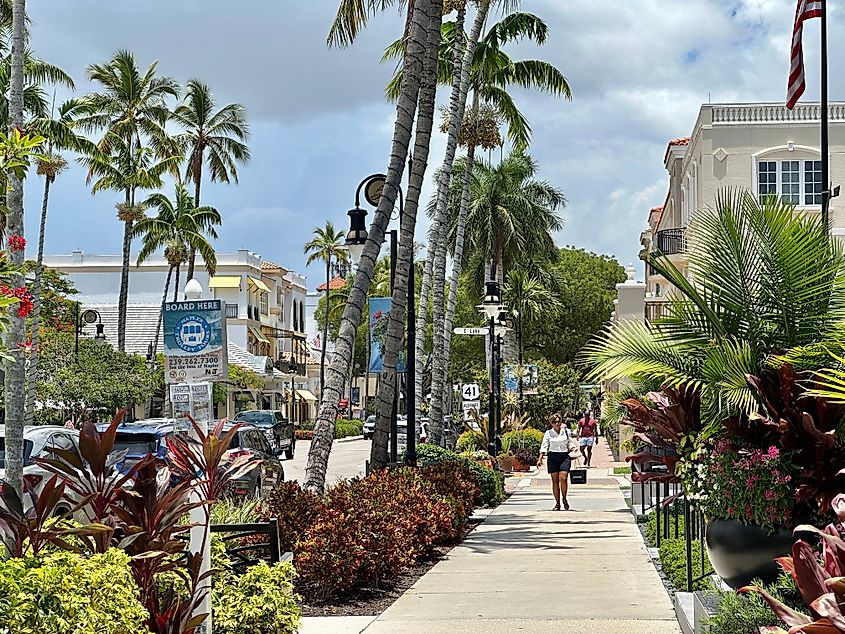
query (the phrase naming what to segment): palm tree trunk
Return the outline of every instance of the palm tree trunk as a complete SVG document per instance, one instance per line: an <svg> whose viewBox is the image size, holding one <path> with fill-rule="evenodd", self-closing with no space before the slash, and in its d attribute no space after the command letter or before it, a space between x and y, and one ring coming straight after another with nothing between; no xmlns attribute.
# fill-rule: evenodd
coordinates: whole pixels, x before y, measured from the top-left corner
<svg viewBox="0 0 845 634"><path fill-rule="evenodd" d="M325 310L321 346L320 384L321 395L323 389L325 378L325 371L328 331L330 307L330 277L331 260L330 257L326 264L326 306Z"/></svg>
<svg viewBox="0 0 845 634"><path fill-rule="evenodd" d="M181 263L177 263L175 266L175 281L173 299L174 302L178 301L178 296L180 281L180 273Z"/></svg>
<svg viewBox="0 0 845 634"><path fill-rule="evenodd" d="M407 300L408 271L413 264L416 219L420 195L427 167L433 123L437 82L437 56L440 44L443 0L432 0L430 10L427 45L425 49L422 74L419 93L419 107L416 125L414 149L407 197L402 215L390 315L384 346L384 363L377 394L376 424L371 449L371 466L376 469L388 466L388 446L391 416L399 383L396 368L403 345Z"/></svg>
<svg viewBox="0 0 845 634"><path fill-rule="evenodd" d="M405 58L402 89L398 101L391 154L384 187L354 279L354 283L345 308L328 374L327 383L324 387L306 467L305 488L320 492L324 490L327 466L334 437L334 429L340 393L343 388L352 348L386 229L393 211L407 156L420 85L420 80L430 24L433 0L416 0L411 21L411 26Z"/></svg>
<svg viewBox="0 0 845 634"><path fill-rule="evenodd" d="M14 304L9 310L11 324L5 339L9 357L5 364L5 426L6 470L5 479L20 493L22 489L24 402L25 369L23 344L25 337L25 318L19 317ZM8 103L10 129L23 126L23 78L25 47L25 0L12 0L11 68ZM7 236L24 234L23 182L9 173L6 197L7 211ZM11 282L14 287L24 287L23 267L24 263L24 251L17 251L7 248L11 264L21 272L12 276Z"/></svg>
<svg viewBox="0 0 845 634"><path fill-rule="evenodd" d="M118 317L118 350L125 351L126 318L127 312L130 258L133 221L130 219L124 221L124 233L122 251L122 257L121 278L119 294ZM127 189L125 193L125 202L130 208L130 212L133 204L134 193L131 189Z"/></svg>
<svg viewBox="0 0 845 634"><path fill-rule="evenodd" d="M200 205L201 181L202 169L202 157L200 154L199 161L199 167L197 171L194 175L195 180L195 184L194 207L199 209ZM196 249L192 246L190 253L186 281L193 279L195 266L196 254Z"/></svg>
<svg viewBox="0 0 845 634"><path fill-rule="evenodd" d="M457 224L452 270L446 312L444 320L444 344L442 360L445 365L443 376L447 378L450 356L453 320L456 308L456 303L458 284L462 269L468 210L471 197L472 176L475 162L475 147L471 145L468 149L460 207ZM442 398L444 402L452 396L443 390ZM478 95L474 94L473 109L478 107Z"/></svg>
<svg viewBox="0 0 845 634"><path fill-rule="evenodd" d="M167 296L174 268L171 264L168 270L162 298L162 306L159 312L152 350L153 358L151 364L151 374L155 375L157 360L157 350L162 326L163 316L163 305L167 300ZM152 400L151 396L147 403L146 412L147 417L151 417ZM165 392L167 392L167 385L165 385Z"/></svg>
<svg viewBox="0 0 845 634"><path fill-rule="evenodd" d="M38 352L40 329L40 319L42 292L43 260L46 226L51 179L50 175L45 175L45 180L39 231L39 236L33 292L33 314L30 352L26 375L26 394L25 425L34 425L34 412L36 399Z"/></svg>
<svg viewBox="0 0 845 634"><path fill-rule="evenodd" d="M416 402L417 420L419 420L423 394L423 371L425 363L425 325L428 318L428 304L433 270L439 244L446 243L448 232L446 225L446 200L451 182L460 126L463 121L469 87L469 76L472 65L472 59L490 6L490 2L483 2L476 13L465 51L462 43L466 13L465 7L460 8L455 23L455 43L454 72L452 76L452 93L449 100L449 134L446 144L446 151L440 171L437 193L438 198L433 221L428 234L428 251L423 271L422 286L417 322L417 331L422 334L417 339L415 384L414 391ZM436 426L430 418L429 430L434 442L441 445L442 423Z"/></svg>

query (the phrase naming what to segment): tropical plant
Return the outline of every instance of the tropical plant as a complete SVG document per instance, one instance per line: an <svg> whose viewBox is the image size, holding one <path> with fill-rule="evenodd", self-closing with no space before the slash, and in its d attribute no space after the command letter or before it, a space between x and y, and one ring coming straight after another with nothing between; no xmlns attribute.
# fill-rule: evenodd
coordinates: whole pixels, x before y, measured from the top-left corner
<svg viewBox="0 0 845 634"><path fill-rule="evenodd" d="M152 63L142 74L132 53L121 49L108 63L90 65L87 70L89 80L102 86L102 91L89 94L83 98L87 114L80 118L80 126L93 132L103 131L104 135L99 144L99 152L84 161L89 169L89 183L93 176L100 177L92 191L110 189L124 192L124 201L118 205L118 217L124 224L123 251L118 316L118 349L125 350L126 312L127 308L132 227L142 216L143 211L136 203L136 190L160 187L160 176L166 171L175 172L179 163L176 147L165 131L165 124L170 115L166 100L178 97L178 87L172 78L156 76L157 62ZM153 161L153 154L160 160Z"/></svg>
<svg viewBox="0 0 845 634"><path fill-rule="evenodd" d="M325 284L327 313L331 313L331 275L332 261L346 263L348 262L348 252L345 247L345 235L343 231L336 230L332 222L327 221L323 227L316 227L313 232L314 236L304 247L304 251L308 256L306 264L310 264L317 261L325 262L326 272L326 280ZM320 385L322 390L325 379L325 368L329 319L324 319L321 345Z"/></svg>
<svg viewBox="0 0 845 634"><path fill-rule="evenodd" d="M687 232L689 265L686 277L664 255L649 256L649 264L669 281L676 291L667 304L667 316L647 324L628 322L608 327L585 347L585 358L592 367L592 376L613 379L650 377L672 386L684 385L701 392L702 416L708 423L708 433L714 433L725 419L736 413L757 413L762 406L758 393L745 377L761 375L765 367L790 348L834 342L841 338L841 324L845 311L845 256L840 242L829 238L829 227L816 217L796 213L792 204L772 196L760 201L754 194L739 188L720 191L714 207L701 210Z"/></svg>
<svg viewBox="0 0 845 634"><path fill-rule="evenodd" d="M306 471L306 485L309 489L320 491L324 489L327 466L333 439L333 427L349 369L354 342L379 251L396 202L396 198L408 154L412 125L417 103L422 72L422 57L434 22L432 0L415 0L413 12L409 12L408 47L405 62L407 73L398 101L392 148L384 186L356 272L355 279L344 313L326 383L322 387L320 409L315 426L314 439L311 443ZM357 14L359 24L367 15ZM400 271L402 266L402 253L398 262ZM405 253L406 262L411 258ZM438 26L441 16L437 14Z"/></svg>
<svg viewBox="0 0 845 634"><path fill-rule="evenodd" d="M194 183L194 204L199 208L203 170L207 164L211 182L238 183L237 163L247 163L250 159L250 152L246 142L250 134L244 107L237 103L228 104L215 111L216 101L208 85L192 78L187 84L185 100L173 113L173 120L186 129L175 139L183 147L187 160L185 176ZM196 248L190 244L190 253L186 280L193 279Z"/></svg>
<svg viewBox="0 0 845 634"><path fill-rule="evenodd" d="M213 594L215 630L219 630L223 634L296 634L299 630L301 619L301 610L297 603L298 598L293 589L295 573L293 566L287 562L280 562L270 566L265 561L249 568L243 576L235 578L227 577L219 587L215 587Z"/></svg>

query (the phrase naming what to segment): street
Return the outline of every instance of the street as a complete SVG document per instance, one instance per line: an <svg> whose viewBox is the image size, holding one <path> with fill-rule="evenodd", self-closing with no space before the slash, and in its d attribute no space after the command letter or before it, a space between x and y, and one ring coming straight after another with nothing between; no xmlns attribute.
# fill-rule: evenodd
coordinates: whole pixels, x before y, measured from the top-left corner
<svg viewBox="0 0 845 634"><path fill-rule="evenodd" d="M326 480L326 485L331 485L342 479L346 479L360 475L364 476L365 461L369 458L371 441L360 438L353 440L342 439L344 440L334 442L330 456ZM297 480L303 483L310 445L310 441L299 440L297 443L295 456L293 460L284 461L285 480Z"/></svg>

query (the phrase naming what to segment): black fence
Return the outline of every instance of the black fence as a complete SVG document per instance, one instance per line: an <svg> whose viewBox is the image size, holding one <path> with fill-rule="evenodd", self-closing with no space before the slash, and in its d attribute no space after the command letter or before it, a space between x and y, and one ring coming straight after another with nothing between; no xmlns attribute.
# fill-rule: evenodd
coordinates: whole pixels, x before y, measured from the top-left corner
<svg viewBox="0 0 845 634"><path fill-rule="evenodd" d="M264 561L271 565L291 558L288 553L281 553L279 539L278 523L276 519L272 519L267 523L219 524L212 524L209 529L213 533L221 533L226 549L227 554L232 561L231 566L232 571L240 575L244 574L248 568ZM189 537L186 532L182 537L187 541Z"/></svg>
<svg viewBox="0 0 845 634"><path fill-rule="evenodd" d="M657 232L657 250L666 255L672 255L685 253L687 249L686 236L686 228L675 228L662 230Z"/></svg>

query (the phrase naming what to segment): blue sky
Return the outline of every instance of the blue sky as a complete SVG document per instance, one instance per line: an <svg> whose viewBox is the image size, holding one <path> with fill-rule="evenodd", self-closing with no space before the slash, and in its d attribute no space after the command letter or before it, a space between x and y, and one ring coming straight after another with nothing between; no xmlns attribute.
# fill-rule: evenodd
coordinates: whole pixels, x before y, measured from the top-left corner
<svg viewBox="0 0 845 634"><path fill-rule="evenodd" d="M89 91L84 69L91 62L106 62L119 47L133 50L142 66L159 59L159 71L183 83L194 76L210 84L220 103L238 101L246 106L252 130L252 162L240 169L240 185L203 185L203 203L216 205L225 220L216 247L224 252L246 247L295 270L309 273L316 286L321 272L306 270L302 248L313 228L328 219L345 228L356 185L367 174L386 169L394 112L381 95L393 67L378 62L384 47L401 33L403 19L395 12L376 17L351 49L327 49L324 40L336 6L334 0L299 2L249 0L238 15L223 0L148 0L136 3L95 0L52 0L28 3L33 24L31 46L39 56L64 68L77 81L77 94ZM660 0L571 2L536 0L522 6L546 19L551 33L545 47L520 44L509 49L513 58L541 58L553 63L569 78L574 97L570 103L519 90L515 97L534 128L533 154L540 164L540 177L563 189L569 201L558 242L617 256L623 264L636 261L639 235L650 207L662 203L668 180L661 161L667 140L689 134L701 103L784 99L794 0L686 0L677 3ZM52 190L46 247L47 254L67 253L78 247L89 253L119 253L123 230L113 210L118 196L107 191L91 197L83 171L75 166L58 179ZM808 98L817 97L817 20L805 28ZM42 183L27 180L27 236L34 246ZM831 98L843 98L842 46L831 37ZM831 0L831 32L845 18L844 0ZM431 167L442 159L443 140L440 134L432 145ZM417 240L424 241L426 224L418 227Z"/></svg>

